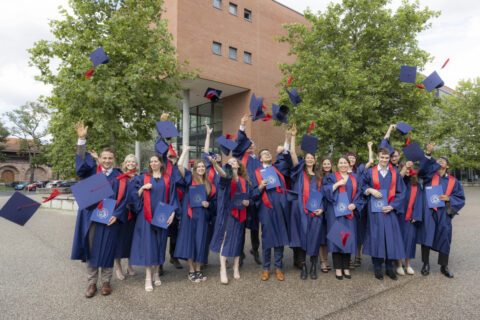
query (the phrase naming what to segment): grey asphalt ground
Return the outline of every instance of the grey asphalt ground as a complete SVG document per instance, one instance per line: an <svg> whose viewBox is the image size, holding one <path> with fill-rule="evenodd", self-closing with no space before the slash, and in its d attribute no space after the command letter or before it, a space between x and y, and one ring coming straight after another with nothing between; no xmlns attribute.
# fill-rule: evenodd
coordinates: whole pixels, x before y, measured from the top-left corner
<svg viewBox="0 0 480 320"><path fill-rule="evenodd" d="M382 281L374 279L370 257L363 256L362 266L353 271L353 279L336 280L333 272L326 274L319 272L319 279L303 281L299 279L299 271L292 266L292 251L286 247L284 261L285 281L281 282L272 277L266 282L260 281L261 267L256 265L248 251L251 244L246 244L247 258L241 272L241 281L233 280L232 270L228 269L230 284L226 286L219 283L219 258L211 252L209 259L210 264L206 270L208 281L197 284L188 282L186 269L176 270L167 261L161 286L148 293L144 289L145 270L139 266L135 268L138 274L123 281L112 280L113 293L105 297L98 294L90 300L84 297L86 286L86 272L84 263L69 260L76 214L40 209L23 228L0 217L0 319L220 319L320 319L480 319L480 245L480 188L466 188L467 205L454 220L454 231L450 267L455 275L455 279L448 279L441 274L436 263L437 253L431 252L431 273L427 278L421 275L420 247L417 247L417 257L413 263L416 275L401 277L397 282L387 278ZM8 199L0 196L0 206Z"/></svg>

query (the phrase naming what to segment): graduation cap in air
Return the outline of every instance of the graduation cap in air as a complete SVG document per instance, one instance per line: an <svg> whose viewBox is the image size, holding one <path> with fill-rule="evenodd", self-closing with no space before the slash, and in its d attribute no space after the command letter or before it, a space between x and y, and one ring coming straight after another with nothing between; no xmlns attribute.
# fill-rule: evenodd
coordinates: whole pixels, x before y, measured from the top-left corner
<svg viewBox="0 0 480 320"><path fill-rule="evenodd" d="M427 77L423 82L423 84L427 90L429 92L430 92L437 88L444 86L444 82L443 81L440 77L436 71L435 71Z"/></svg>
<svg viewBox="0 0 480 320"><path fill-rule="evenodd" d="M169 148L169 146L162 138L158 137L157 138L155 144L155 153L159 155L162 155L166 153Z"/></svg>
<svg viewBox="0 0 480 320"><path fill-rule="evenodd" d="M302 138L301 145L301 150L302 150L313 155L315 155L317 147L318 147L318 138L315 136L310 135L308 134L304 134Z"/></svg>
<svg viewBox="0 0 480 320"><path fill-rule="evenodd" d="M221 90L214 89L209 87L204 94L204 97L214 103L218 101L222 92Z"/></svg>
<svg viewBox="0 0 480 320"><path fill-rule="evenodd" d="M298 103L302 102L302 101L295 88L291 88L293 89L290 91L286 88L285 90L287 93L290 99L290 101L295 105L293 106L297 106Z"/></svg>
<svg viewBox="0 0 480 320"><path fill-rule="evenodd" d="M339 221L335 221L327 235L327 239L328 239L334 243L337 247L342 248L349 247L351 243L353 240L351 236L351 233L349 229Z"/></svg>
<svg viewBox="0 0 480 320"><path fill-rule="evenodd" d="M41 204L28 197L17 191L13 194L0 211L0 216L1 216L10 221L22 226L30 219L40 206Z"/></svg>
<svg viewBox="0 0 480 320"><path fill-rule="evenodd" d="M86 73L85 72L85 77L90 78L92 75L95 67L96 67L101 64L106 64L111 61L110 60L106 54L102 47L100 47L94 51L90 54L90 59L92 62L94 67Z"/></svg>
<svg viewBox="0 0 480 320"><path fill-rule="evenodd" d="M285 105L277 106L279 105L273 104L272 103L272 107L273 119L275 120L286 124L288 123L289 107Z"/></svg>
<svg viewBox="0 0 480 320"><path fill-rule="evenodd" d="M253 92L252 94L249 107L251 112L252 117L252 121L255 121L259 119L265 119L266 117L262 109L263 105L263 98L257 98Z"/></svg>
<svg viewBox="0 0 480 320"><path fill-rule="evenodd" d="M227 155L233 150L237 147L237 143L229 139L225 136L223 136L223 135L216 139L216 141L220 146L221 151L226 155Z"/></svg>
<svg viewBox="0 0 480 320"><path fill-rule="evenodd" d="M169 121L158 121L160 122L156 122L157 131L160 136L166 139L173 137L179 136L179 134L173 122Z"/></svg>
<svg viewBox="0 0 480 320"><path fill-rule="evenodd" d="M405 66L401 66L400 74L399 77L399 81L401 82L410 83L414 84L416 79L416 75L417 67Z"/></svg>
<svg viewBox="0 0 480 320"><path fill-rule="evenodd" d="M407 134L409 132L413 130L414 130L414 128L405 123L402 122L397 124L397 130L402 136Z"/></svg>
<svg viewBox="0 0 480 320"><path fill-rule="evenodd" d="M104 199L111 197L114 193L109 182L104 174L100 172L85 179L74 185L70 188L77 202L79 209L83 209L99 202Z"/></svg>
<svg viewBox="0 0 480 320"><path fill-rule="evenodd" d="M411 143L407 146L403 147L402 150L406 158L410 161L414 162L423 160L425 158L424 151L419 145L417 142L412 142L414 143Z"/></svg>
<svg viewBox="0 0 480 320"><path fill-rule="evenodd" d="M239 130L237 138L235 142L237 143L237 147L233 150L232 151L232 156L239 158L243 157L245 153L252 144L252 142L246 135L244 131Z"/></svg>

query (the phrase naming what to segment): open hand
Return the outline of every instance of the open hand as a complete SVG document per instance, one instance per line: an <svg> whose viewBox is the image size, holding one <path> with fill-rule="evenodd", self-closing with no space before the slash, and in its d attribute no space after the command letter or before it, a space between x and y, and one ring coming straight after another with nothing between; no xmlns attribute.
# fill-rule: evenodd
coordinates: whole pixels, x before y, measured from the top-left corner
<svg viewBox="0 0 480 320"><path fill-rule="evenodd" d="M162 121L167 121L168 117L168 113L164 112L163 112L160 119Z"/></svg>
<svg viewBox="0 0 480 320"><path fill-rule="evenodd" d="M206 130L207 135L209 135L213 132L213 128L210 128L208 124L205 124Z"/></svg>
<svg viewBox="0 0 480 320"><path fill-rule="evenodd" d="M152 184L150 183L148 183L146 184L141 187L145 190L150 190L152 188Z"/></svg>
<svg viewBox="0 0 480 320"><path fill-rule="evenodd" d="M209 202L205 201L202 201L202 205L204 208L208 208L209 206Z"/></svg>
<svg viewBox="0 0 480 320"><path fill-rule="evenodd" d="M244 126L245 126L249 118L249 115L245 114L247 115L244 115L241 119L241 125Z"/></svg>
<svg viewBox="0 0 480 320"><path fill-rule="evenodd" d="M81 121L76 123L76 132L79 139L84 140L86 139L87 132L88 130L88 126L84 126L84 125L83 121Z"/></svg>
<svg viewBox="0 0 480 320"><path fill-rule="evenodd" d="M385 213L387 213L393 210L393 207L391 206L386 206L382 208L382 211Z"/></svg>

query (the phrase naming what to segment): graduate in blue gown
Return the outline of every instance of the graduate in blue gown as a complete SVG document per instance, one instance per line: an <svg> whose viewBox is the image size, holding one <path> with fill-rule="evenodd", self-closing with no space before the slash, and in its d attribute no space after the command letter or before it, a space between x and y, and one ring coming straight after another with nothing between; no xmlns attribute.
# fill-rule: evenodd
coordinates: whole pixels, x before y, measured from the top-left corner
<svg viewBox="0 0 480 320"><path fill-rule="evenodd" d="M322 214L320 217L323 219L322 226L323 229L321 233L320 244L319 256L320 260L320 270L324 273L328 273L332 268L328 263L328 259L327 236L327 221L326 214ZM324 178L328 175L336 171L331 158L329 157L322 157L319 162L319 180L323 182Z"/></svg>
<svg viewBox="0 0 480 320"><path fill-rule="evenodd" d="M209 160L212 162L220 176L220 180L218 185L217 208L217 215L215 223L214 232L210 245L210 249L220 255L220 279L222 284L228 284L228 279L226 269L226 261L227 257L234 257L233 266L234 279L240 279L239 267L240 261L240 257L243 247L247 214L247 209L251 202L251 182L248 177L246 169L238 159L234 158L229 159L227 165L222 169L209 155ZM241 209L233 207L233 198L236 193L245 193L247 198L241 202L246 208Z"/></svg>
<svg viewBox="0 0 480 320"><path fill-rule="evenodd" d="M427 147L426 157L420 164L418 175L423 180L424 190L424 195L423 222L419 231L418 243L422 244L422 258L423 266L421 271L424 276L428 275L430 270L429 261L430 248L439 253L438 260L438 264L441 265L441 271L446 277L453 278L453 274L448 268L448 262L452 237L452 220L465 204L465 197L463 188L460 182L452 176L448 174L449 162L447 158L441 157L436 160L430 156L434 147L434 143L430 143ZM426 187L441 185L445 194L440 196L440 200L445 201L446 207L429 208L426 193Z"/></svg>
<svg viewBox="0 0 480 320"><path fill-rule="evenodd" d="M155 155L150 157L147 172L136 177L133 183L138 196L136 200L135 212L138 214L136 220L131 249L130 260L131 265L146 266L146 271L145 290L149 292L153 291L152 280L152 267L154 268L153 273L153 277L155 286L161 285L159 273L160 265L164 263L167 240L167 230L152 225L151 222L158 204L161 202L171 205L178 209L176 185L181 178L174 170L172 176L168 175L165 170L165 166L160 156ZM172 223L175 217L175 211L171 213L167 222L168 226Z"/></svg>
<svg viewBox="0 0 480 320"><path fill-rule="evenodd" d="M361 182L354 173L348 173L349 169L349 162L347 156L341 156L338 160L337 165L338 171L326 176L322 184L322 191L326 200L326 204L327 234L331 231L336 223L340 223L345 229L345 235L350 238L350 241L346 241L342 247L336 245L332 238L327 237L327 245L328 251L332 253L333 267L335 270L337 279L342 280L344 275L346 279L351 279L350 266L350 260L351 254L355 254L356 250L356 222L364 204L361 194ZM335 208L339 199L340 193L346 193L347 197L350 202L347 207L350 212L348 215L336 217Z"/></svg>
<svg viewBox="0 0 480 320"><path fill-rule="evenodd" d="M132 203L132 193L136 196L132 180L137 175L137 171L127 176L127 184L126 188L127 200L126 208L127 212L127 222L121 225L119 231L118 240L115 251L115 262L114 264L117 280L125 280L121 263L121 258L127 258L129 261L131 246L136 219L136 214L132 213L134 203ZM122 166L122 171L129 172L133 170L137 170L138 162L134 154L130 154L126 156ZM136 274L128 261L127 271L130 276L135 276Z"/></svg>
<svg viewBox="0 0 480 320"><path fill-rule="evenodd" d="M398 169L400 158L400 153L398 149L393 147L392 146L390 142L390 137L393 130L397 129L397 125L395 124L391 124L388 129L386 133L379 146L379 148L386 148L389 150L390 154L390 162L394 167Z"/></svg>
<svg viewBox="0 0 480 320"><path fill-rule="evenodd" d="M207 281L207 278L201 270L201 265L207 263L208 251L207 235L208 231L208 226L212 212L216 211L216 187L208 179L205 161L196 159L191 172L183 167L184 160L190 148L184 146L182 154L178 162L178 168L182 177L178 184L183 186L185 191L182 203L182 214L178 237L174 256L182 259L186 259L189 267L188 279L193 282ZM189 186L205 184L206 196L205 201L202 201L202 207L190 207L190 195Z"/></svg>
<svg viewBox="0 0 480 320"><path fill-rule="evenodd" d="M76 167L76 173L81 179L85 179L102 171L106 175L114 194L111 198L117 201L115 209L108 225L90 221L92 212L97 208L98 203L78 211L72 248L71 259L87 262L88 284L86 295L87 299L93 297L97 290L96 286L98 279L99 270L101 267L102 295L109 295L111 291L110 281L113 273L113 269L115 248L118 238L118 232L121 224L126 222L127 217L126 212L126 198L125 187L126 183L125 179L119 180L115 179L121 174L120 170L113 168L114 162L114 154L112 150L107 148L103 149L100 155L99 160L100 166L98 166L90 154L86 150L85 144L88 127L81 122L76 124L76 129L78 137L77 149L75 157Z"/></svg>
<svg viewBox="0 0 480 320"><path fill-rule="evenodd" d="M282 272L283 256L284 246L289 244L288 228L289 208L286 197L286 189L285 180L282 174L272 165L273 161L272 155L268 149L264 149L259 152L259 159L262 164L262 168L258 168L255 172L255 180L252 181L253 187L252 198L258 209L259 217L261 225L262 235L263 267L262 280L268 280L271 261L271 250L274 249L275 271L278 280L284 280L284 276ZM272 166L277 174L279 183L275 188L267 189L268 181L263 179L259 169L271 167Z"/></svg>
<svg viewBox="0 0 480 320"><path fill-rule="evenodd" d="M322 182L319 169L316 166L316 159L314 154L306 152L304 159L297 157L295 148L296 138L296 127L294 124L291 131L291 150L290 154L293 167L290 174L292 184L291 188L298 196L291 201L290 222L290 247L299 249L297 259L302 265L302 270L300 276L302 280L307 279L307 274L306 255L310 256L311 265L309 272L311 279L317 279L316 266L320 249L321 241L324 236L324 220L322 215L324 211L324 201L321 202L320 208L313 212L306 209L306 205L309 199L310 190L320 191Z"/></svg>
<svg viewBox="0 0 480 320"><path fill-rule="evenodd" d="M245 132L245 126L250 116L246 115L242 117L236 140L237 146L232 152L232 156L238 159L246 169L250 181L255 181L255 170L262 166L255 154L256 148L255 142L248 138ZM258 212L258 207L252 202L247 208L247 217L246 226L250 231L251 248L250 252L253 256L256 263L260 265L261 261L259 253L259 248L260 244L259 235L260 224ZM240 265L242 265L244 255L242 247L242 254L240 260Z"/></svg>
<svg viewBox="0 0 480 320"><path fill-rule="evenodd" d="M362 245L364 240L366 229L367 219L367 215L366 206L364 206L357 219L356 224L357 228L356 233L357 251L355 257L355 261L351 263L351 267L361 267L361 261ZM363 172L372 166L374 162L373 155L373 151L372 149L373 143L368 141L369 161L366 163L358 165L358 158L356 153L352 151L347 152L346 155L349 161L350 167L349 173L350 172L356 173L356 177L362 177Z"/></svg>
<svg viewBox="0 0 480 320"><path fill-rule="evenodd" d="M368 206L367 229L364 242L363 253L371 256L375 271L375 277L380 280L383 280L382 264L385 260L386 273L391 279L395 280L398 278L393 270L393 261L405 258L405 250L398 215L403 214L406 191L406 187L401 176L396 168L390 164L390 151L385 148L379 148L377 155L378 165L365 171L363 175L362 192L367 197L368 201L366 204ZM371 205L372 197L381 198L382 196L379 189L385 190L389 196L387 206L382 207L382 212L372 212Z"/></svg>
<svg viewBox="0 0 480 320"><path fill-rule="evenodd" d="M415 259L417 240L417 233L422 220L423 210L423 191L420 184L418 181L417 171L412 169L413 165L411 161L400 163L399 167L401 177L402 175L406 186L406 195L404 203L404 208L402 213L399 217L400 225L405 248L405 269L403 271L402 260L398 260L398 263L396 272L400 275L405 275L405 270L408 275L414 275L414 271L411 265L411 259Z"/></svg>

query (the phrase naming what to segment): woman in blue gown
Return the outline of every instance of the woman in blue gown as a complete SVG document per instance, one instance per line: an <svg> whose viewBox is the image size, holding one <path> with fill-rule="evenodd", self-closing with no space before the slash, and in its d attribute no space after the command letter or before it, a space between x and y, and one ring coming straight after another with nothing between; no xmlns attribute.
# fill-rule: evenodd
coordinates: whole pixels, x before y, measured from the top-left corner
<svg viewBox="0 0 480 320"><path fill-rule="evenodd" d="M328 251L332 253L332 257L337 279L342 280L344 275L346 279L351 279L350 268L350 256L356 252L356 221L363 206L363 200L361 196L361 186L359 180L354 173L348 173L349 169L349 161L345 156L341 156L338 160L337 165L338 171L327 176L324 180L322 186L322 191L327 201L327 209L326 213L327 223L327 235L332 231L335 223L340 223L344 231L344 236L343 246L336 245L333 237L338 235L327 236L327 242ZM340 193L346 193L349 203L347 207L350 214L343 216L336 216L335 211L335 207L338 203Z"/></svg>
<svg viewBox="0 0 480 320"><path fill-rule="evenodd" d="M115 251L115 262L114 264L116 276L118 280L125 280L121 263L121 258L127 258L128 262L127 271L130 276L134 276L136 275L129 261L131 245L133 237L133 232L135 227L136 215L132 212L134 204L130 201L132 192L135 195L134 187L132 182L135 176L137 176L137 172L135 172L130 174L127 178L126 195L127 193L127 221L119 227L119 231L118 240ZM134 154L130 154L125 157L122 167L122 172L129 172L133 170L137 170L138 162Z"/></svg>
<svg viewBox="0 0 480 320"><path fill-rule="evenodd" d="M332 269L328 262L328 258L327 237L326 239L327 233L327 223L326 214L322 214L321 217L323 220L321 237L320 242L320 248L319 252L320 262L320 270L324 273L328 273ZM336 170L330 157L324 157L320 160L319 171L319 181L323 182L324 178L329 174L333 173Z"/></svg>
<svg viewBox="0 0 480 320"><path fill-rule="evenodd" d="M239 266L240 256L242 252L244 239L246 218L246 208L250 203L251 184L246 169L241 162L234 158L230 158L224 170L209 156L208 158L213 165L220 176L219 186L217 194L217 215L215 223L213 236L210 245L210 249L220 255L220 279L222 284L228 284L228 279L226 269L226 263L227 257L234 257L233 271L235 280L240 279ZM247 199L242 200L243 209L233 207L233 198L236 193L243 193Z"/></svg>
<svg viewBox="0 0 480 320"><path fill-rule="evenodd" d="M149 165L146 173L138 176L134 180L134 187L137 192L136 207L137 217L133 237L130 256L130 262L132 265L145 266L146 270L145 291L153 291L152 280L152 267L154 268L153 277L155 286L160 286L161 282L159 274L159 266L164 263L167 239L167 229L160 228L156 227L151 224L152 218L159 203L162 202L177 207L176 190L176 184L179 179L174 170L171 177L166 173L164 163L160 156L154 155L149 160ZM168 226L172 223L176 212L172 212L167 222Z"/></svg>
<svg viewBox="0 0 480 320"><path fill-rule="evenodd" d="M188 279L193 282L199 282L208 280L201 270L201 265L207 263L208 249L207 240L209 219L216 207L216 188L208 179L205 161L196 159L191 172L183 167L184 159L190 147L184 147L182 154L178 162L178 168L182 177L179 183L185 191L182 203L182 216L174 256L182 259L186 259L189 267ZM205 184L206 194L206 200L202 202L202 207L190 207L190 197L189 186Z"/></svg>

